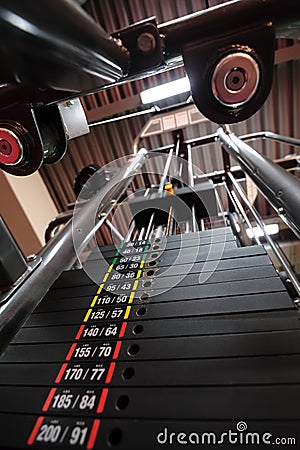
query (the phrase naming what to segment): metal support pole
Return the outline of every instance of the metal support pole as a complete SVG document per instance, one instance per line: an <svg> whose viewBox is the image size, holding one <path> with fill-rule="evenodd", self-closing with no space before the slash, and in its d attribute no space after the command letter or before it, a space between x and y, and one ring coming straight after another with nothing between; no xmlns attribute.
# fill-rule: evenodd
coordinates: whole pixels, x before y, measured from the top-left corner
<svg viewBox="0 0 300 450"><path fill-rule="evenodd" d="M244 141L259 139L268 139L294 146L300 146L300 139L290 137L282 135L267 131L263 131L259 132L251 133L244 135L238 137Z"/></svg>
<svg viewBox="0 0 300 450"><path fill-rule="evenodd" d="M290 263L278 244L270 237L266 230L265 224L263 220L256 209L249 201L246 194L242 188L239 184L235 179L231 173L228 173L230 178L237 191L247 206L261 230L263 231L265 239L268 243L273 251L276 257L282 266L294 287L298 297L300 297L300 284L290 264Z"/></svg>
<svg viewBox="0 0 300 450"><path fill-rule="evenodd" d="M300 139L294 138L289 137L273 133L269 131L262 131L260 132L252 133L240 136L238 138L244 141L259 139L268 139L288 144L294 146L300 146ZM213 134L190 139L183 141L183 145L190 145L193 147L201 146L215 143L218 141L219 137L217 133ZM170 144L172 145L163 146L150 150L153 152L165 152L171 149L169 148L174 148L174 144Z"/></svg>
<svg viewBox="0 0 300 450"><path fill-rule="evenodd" d="M44 248L40 254L41 262L28 278L21 283L11 296L7 293L5 297L6 302L0 309L0 354L7 346L16 333L43 298L54 282L66 268L70 267L77 260L77 253L81 252L93 237L112 209L124 191L130 183L143 163L147 154L146 150L142 148L131 162L127 164L115 174L113 178L73 215L73 219L66 224L62 231L51 240ZM73 247L75 238L77 248Z"/></svg>
<svg viewBox="0 0 300 450"><path fill-rule="evenodd" d="M300 181L295 177L273 162L260 154L240 139L230 132L226 133L222 128L218 128L218 135L225 149L240 165L244 172L248 174L266 198L279 214L285 217L288 223L299 238L300 236Z"/></svg>

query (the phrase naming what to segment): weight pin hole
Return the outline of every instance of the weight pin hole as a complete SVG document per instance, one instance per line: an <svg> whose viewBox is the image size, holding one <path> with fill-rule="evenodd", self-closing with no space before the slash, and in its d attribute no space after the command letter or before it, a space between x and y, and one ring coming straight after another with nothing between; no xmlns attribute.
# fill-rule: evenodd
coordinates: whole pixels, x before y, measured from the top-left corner
<svg viewBox="0 0 300 450"><path fill-rule="evenodd" d="M122 374L122 378L125 380L129 380L130 379L134 376L135 372L133 368L131 367L127 367L127 368L123 370Z"/></svg>
<svg viewBox="0 0 300 450"><path fill-rule="evenodd" d="M129 397L125 395L121 395L117 400L115 404L117 410L122 410L126 409L129 404Z"/></svg>
<svg viewBox="0 0 300 450"><path fill-rule="evenodd" d="M143 325L139 324L135 326L134 325L133 331L132 329L133 334L138 335L136 334L140 334L142 333L144 328Z"/></svg>
<svg viewBox="0 0 300 450"><path fill-rule="evenodd" d="M136 314L138 316L142 316L146 314L147 310L145 307L140 307L142 308L137 309Z"/></svg>
<svg viewBox="0 0 300 450"><path fill-rule="evenodd" d="M109 446L115 446L119 444L121 442L122 438L122 431L118 428L114 428L116 429L111 430L107 438L107 442Z"/></svg>
<svg viewBox="0 0 300 450"><path fill-rule="evenodd" d="M146 273L147 276L153 276L155 272L153 271L155 270L148 270Z"/></svg>
<svg viewBox="0 0 300 450"><path fill-rule="evenodd" d="M133 344L129 346L127 350L128 355L132 356L136 355L139 351L140 350L140 346L137 344Z"/></svg>
<svg viewBox="0 0 300 450"><path fill-rule="evenodd" d="M147 264L151 267L153 267L157 265L157 262L155 261L151 261Z"/></svg>

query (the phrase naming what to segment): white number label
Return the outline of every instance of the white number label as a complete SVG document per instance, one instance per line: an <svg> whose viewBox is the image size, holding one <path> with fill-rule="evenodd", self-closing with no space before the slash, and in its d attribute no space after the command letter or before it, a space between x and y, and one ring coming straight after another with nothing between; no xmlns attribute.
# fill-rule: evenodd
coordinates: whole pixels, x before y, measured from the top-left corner
<svg viewBox="0 0 300 450"><path fill-rule="evenodd" d="M79 428L81 427L77 426L73 428L69 442L72 445L78 445L76 444L82 445L84 444L88 429L87 427L83 428Z"/></svg>
<svg viewBox="0 0 300 450"><path fill-rule="evenodd" d="M63 394L59 395L59 394L54 396L54 400L52 406L52 408L64 409L68 409L71 405L73 397L73 395L71 394Z"/></svg>
<svg viewBox="0 0 300 450"><path fill-rule="evenodd" d="M57 442L61 432L61 426L59 425L47 424L43 424L41 427L36 439L39 442L48 442L53 443Z"/></svg>

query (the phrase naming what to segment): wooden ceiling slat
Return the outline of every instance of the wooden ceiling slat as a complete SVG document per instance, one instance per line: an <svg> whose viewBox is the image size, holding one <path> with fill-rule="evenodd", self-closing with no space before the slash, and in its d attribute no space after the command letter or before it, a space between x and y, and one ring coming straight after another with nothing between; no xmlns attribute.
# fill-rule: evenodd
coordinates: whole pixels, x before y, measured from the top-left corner
<svg viewBox="0 0 300 450"><path fill-rule="evenodd" d="M90 94L88 97L91 109L96 109L98 106L96 99L94 94Z"/></svg>
<svg viewBox="0 0 300 450"><path fill-rule="evenodd" d="M294 137L300 138L300 128L299 124L300 112L300 91L299 87L300 73L300 60L293 62L293 101L293 133Z"/></svg>

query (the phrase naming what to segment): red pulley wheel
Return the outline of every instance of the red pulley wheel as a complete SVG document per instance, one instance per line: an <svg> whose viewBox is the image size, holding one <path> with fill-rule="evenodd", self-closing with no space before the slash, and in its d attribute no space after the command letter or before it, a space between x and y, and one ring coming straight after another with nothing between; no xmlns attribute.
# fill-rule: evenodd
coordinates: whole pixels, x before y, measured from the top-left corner
<svg viewBox="0 0 300 450"><path fill-rule="evenodd" d="M22 159L23 155L23 147L17 135L13 132L9 130L4 128L0 128L0 163L7 165L15 165L19 163Z"/></svg>

